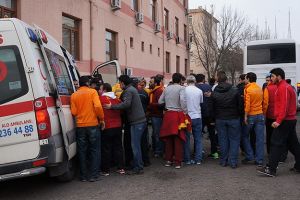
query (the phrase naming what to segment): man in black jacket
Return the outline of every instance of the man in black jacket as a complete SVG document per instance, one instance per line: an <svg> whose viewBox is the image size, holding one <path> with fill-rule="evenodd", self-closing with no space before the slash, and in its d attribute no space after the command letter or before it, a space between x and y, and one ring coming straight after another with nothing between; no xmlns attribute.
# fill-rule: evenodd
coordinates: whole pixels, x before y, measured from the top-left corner
<svg viewBox="0 0 300 200"><path fill-rule="evenodd" d="M146 127L146 119L142 104L138 93L137 89L132 86L130 77L127 75L122 75L118 78L122 89L124 90L121 97L122 103L114 105L109 104L104 106L104 108L108 109L125 110L126 118L130 126L131 143L133 155L133 170L130 174L139 174L143 173L143 163L141 149L141 139L144 131Z"/></svg>
<svg viewBox="0 0 300 200"><path fill-rule="evenodd" d="M218 84L214 90L211 96L211 102L210 106L214 115L216 122L216 127L218 135L219 142L221 155L220 160L220 165L225 167L229 164L232 168L236 168L238 163L238 156L240 141L240 123L241 103L241 98L237 89L230 84L226 82L227 78L225 72L221 71L217 73L217 78Z"/></svg>

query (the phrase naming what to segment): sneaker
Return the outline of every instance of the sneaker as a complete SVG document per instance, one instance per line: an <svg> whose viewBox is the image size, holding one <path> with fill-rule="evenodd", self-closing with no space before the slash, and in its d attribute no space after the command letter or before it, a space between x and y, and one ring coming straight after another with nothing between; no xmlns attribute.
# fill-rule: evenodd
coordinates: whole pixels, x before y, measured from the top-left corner
<svg viewBox="0 0 300 200"><path fill-rule="evenodd" d="M186 161L188 162L184 162L185 165L191 165L191 161Z"/></svg>
<svg viewBox="0 0 300 200"><path fill-rule="evenodd" d="M108 176L111 175L107 172L101 172L101 176Z"/></svg>
<svg viewBox="0 0 300 200"><path fill-rule="evenodd" d="M80 179L81 182L87 182L87 179Z"/></svg>
<svg viewBox="0 0 300 200"><path fill-rule="evenodd" d="M175 169L180 169L181 167L181 165L177 165L176 164Z"/></svg>
<svg viewBox="0 0 300 200"><path fill-rule="evenodd" d="M232 169L236 169L237 167L237 165L232 165L230 166Z"/></svg>
<svg viewBox="0 0 300 200"><path fill-rule="evenodd" d="M219 159L219 155L216 151L216 153L213 153L209 155L209 158L215 159Z"/></svg>
<svg viewBox="0 0 300 200"><path fill-rule="evenodd" d="M119 169L121 170L117 170L117 174L118 173L122 175L126 174L126 173L124 169Z"/></svg>
<svg viewBox="0 0 300 200"><path fill-rule="evenodd" d="M275 177L276 176L276 172L272 172L269 168L270 167L264 167L260 169L257 169L257 172L266 176L271 177Z"/></svg>
<svg viewBox="0 0 300 200"><path fill-rule="evenodd" d="M97 178L92 178L88 181L91 182L96 182L100 180L100 177L95 177Z"/></svg>
<svg viewBox="0 0 300 200"><path fill-rule="evenodd" d="M194 164L199 165L203 164L202 163L201 161L198 161Z"/></svg>
<svg viewBox="0 0 300 200"><path fill-rule="evenodd" d="M144 174L144 171L142 170L131 170L133 171L129 171L125 174L130 175L140 175Z"/></svg>
<svg viewBox="0 0 300 200"><path fill-rule="evenodd" d="M159 158L161 156L158 154L154 154L154 158Z"/></svg>
<svg viewBox="0 0 300 200"><path fill-rule="evenodd" d="M254 160L250 160L246 158L241 161L243 165L244 163L245 165L248 164L254 164Z"/></svg>
<svg viewBox="0 0 300 200"><path fill-rule="evenodd" d="M258 167L263 167L263 163L257 162L255 162L255 165Z"/></svg>
<svg viewBox="0 0 300 200"><path fill-rule="evenodd" d="M165 165L163 166L167 167L171 167L172 163L171 161L166 161Z"/></svg>
<svg viewBox="0 0 300 200"><path fill-rule="evenodd" d="M297 169L293 167L293 168L290 169L290 171L295 173L300 174L300 170Z"/></svg>

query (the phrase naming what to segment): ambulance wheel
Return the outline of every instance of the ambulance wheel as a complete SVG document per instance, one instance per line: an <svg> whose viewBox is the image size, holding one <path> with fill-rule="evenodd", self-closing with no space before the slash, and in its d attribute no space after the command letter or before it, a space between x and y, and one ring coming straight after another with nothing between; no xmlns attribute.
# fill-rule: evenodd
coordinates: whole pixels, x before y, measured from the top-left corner
<svg viewBox="0 0 300 200"><path fill-rule="evenodd" d="M72 181L75 175L76 169L76 163L74 158L69 161L68 161L67 165L67 169L66 172L59 176L55 177L58 182L67 182Z"/></svg>

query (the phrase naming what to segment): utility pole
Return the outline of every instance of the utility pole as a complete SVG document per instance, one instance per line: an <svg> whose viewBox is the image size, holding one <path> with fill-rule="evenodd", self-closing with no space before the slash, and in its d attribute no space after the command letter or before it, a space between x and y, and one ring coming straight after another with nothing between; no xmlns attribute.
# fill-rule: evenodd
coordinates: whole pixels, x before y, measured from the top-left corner
<svg viewBox="0 0 300 200"><path fill-rule="evenodd" d="M277 37L277 19L275 15L275 30L274 39L277 39L278 35Z"/></svg>
<svg viewBox="0 0 300 200"><path fill-rule="evenodd" d="M290 9L289 11L289 19L288 32L288 38L291 39L292 37L291 31L291 27L290 14Z"/></svg>

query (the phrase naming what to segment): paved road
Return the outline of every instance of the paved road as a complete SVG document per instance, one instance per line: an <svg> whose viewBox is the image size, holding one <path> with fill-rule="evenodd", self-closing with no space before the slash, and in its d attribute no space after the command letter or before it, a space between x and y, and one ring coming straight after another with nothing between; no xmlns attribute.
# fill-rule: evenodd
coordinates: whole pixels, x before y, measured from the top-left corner
<svg viewBox="0 0 300 200"><path fill-rule="evenodd" d="M258 176L254 166L245 166L241 165L236 169L226 168L219 166L217 160L206 159L204 164L200 166L187 166L179 170L163 167L161 159L152 159L152 166L145 169L145 174L136 176L123 176L116 174L112 174L107 177L103 177L101 181L93 183L83 183L76 180L69 183L60 184L50 179L43 175L29 178L0 183L0 200L29 199L33 200L38 199L48 200L60 199L64 200L97 199L109 200L116 199L186 199L205 199L224 200L228 199L233 200L239 199L243 200L248 199L265 199L276 200L281 199L296 200L300 200L300 174L296 175L289 171L289 168L293 166L293 158L289 155L287 162L279 167L278 177L274 178L269 178ZM300 130L300 123L298 123L298 130ZM205 141L208 150L208 141Z"/></svg>

